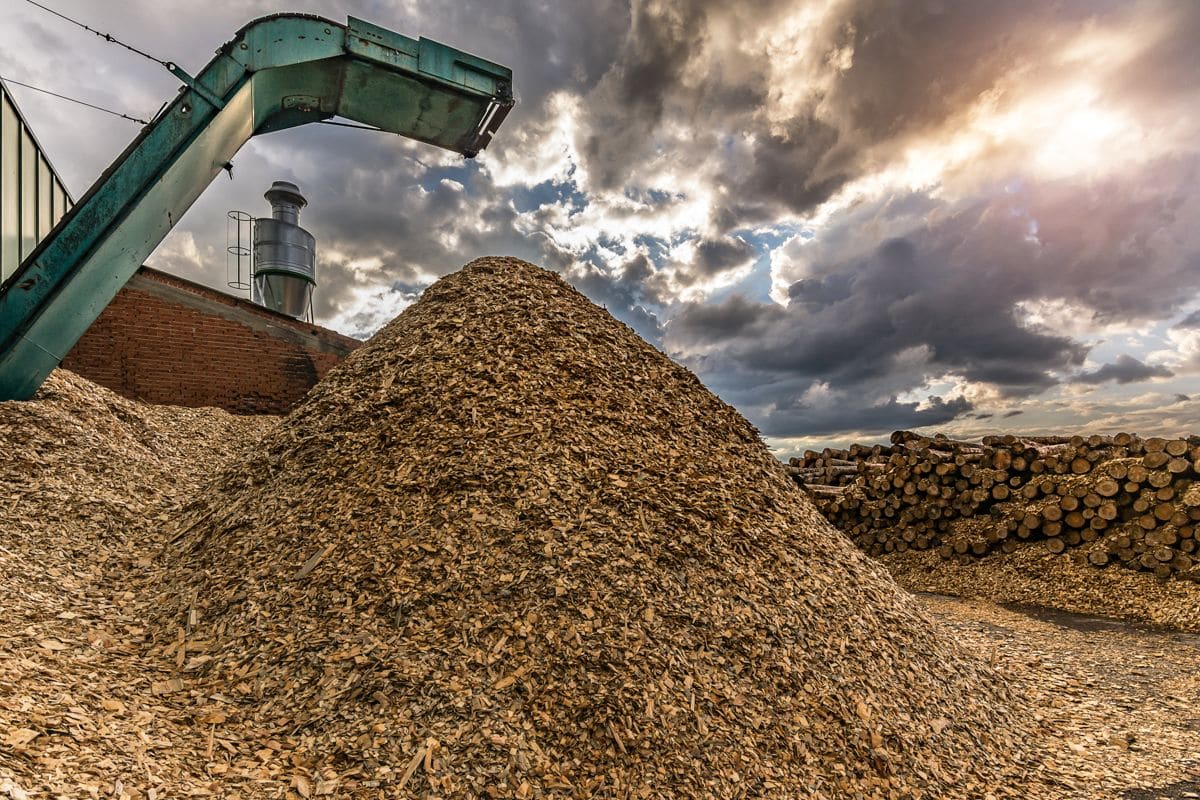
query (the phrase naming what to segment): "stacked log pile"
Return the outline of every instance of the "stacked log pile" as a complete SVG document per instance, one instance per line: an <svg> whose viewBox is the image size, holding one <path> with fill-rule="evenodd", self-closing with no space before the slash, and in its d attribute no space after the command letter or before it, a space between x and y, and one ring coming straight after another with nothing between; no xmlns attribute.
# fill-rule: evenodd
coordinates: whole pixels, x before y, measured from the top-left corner
<svg viewBox="0 0 1200 800"><path fill-rule="evenodd" d="M1052 553L1070 552L1073 557L1101 568L1112 563L1162 576L1200 577L1200 438L1143 438L1127 433L1070 437L992 436L975 443L899 430L891 436L891 446L853 446L846 450L809 451L789 462L789 472L809 491L825 516L871 555L936 548L943 557L978 557L997 551L1012 552L1026 542L1040 541Z"/></svg>

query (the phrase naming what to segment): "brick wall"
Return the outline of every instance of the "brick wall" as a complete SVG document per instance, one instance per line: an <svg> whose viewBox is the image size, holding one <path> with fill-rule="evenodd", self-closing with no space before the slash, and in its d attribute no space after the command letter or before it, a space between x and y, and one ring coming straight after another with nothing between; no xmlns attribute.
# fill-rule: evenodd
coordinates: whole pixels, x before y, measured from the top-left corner
<svg viewBox="0 0 1200 800"><path fill-rule="evenodd" d="M235 413L284 413L307 393L320 378L360 343L338 333L267 310L244 300L144 267L128 283L68 355L62 366L125 396L152 403L191 406L217 406Z"/></svg>

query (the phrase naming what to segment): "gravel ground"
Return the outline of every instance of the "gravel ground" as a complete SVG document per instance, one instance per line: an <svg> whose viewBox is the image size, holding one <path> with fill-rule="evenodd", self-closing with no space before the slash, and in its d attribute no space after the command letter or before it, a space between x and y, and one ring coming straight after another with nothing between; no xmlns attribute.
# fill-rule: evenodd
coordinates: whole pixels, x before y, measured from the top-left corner
<svg viewBox="0 0 1200 800"><path fill-rule="evenodd" d="M981 651L1011 682L1015 691L1031 700L1045 758L1044 772L1056 775L1063 798L1117 798L1136 800L1200 797L1200 636L1181 632L1153 631L1101 618L1028 609L1014 610L983 601L924 594L919 599L932 616L956 632L962 642Z"/></svg>

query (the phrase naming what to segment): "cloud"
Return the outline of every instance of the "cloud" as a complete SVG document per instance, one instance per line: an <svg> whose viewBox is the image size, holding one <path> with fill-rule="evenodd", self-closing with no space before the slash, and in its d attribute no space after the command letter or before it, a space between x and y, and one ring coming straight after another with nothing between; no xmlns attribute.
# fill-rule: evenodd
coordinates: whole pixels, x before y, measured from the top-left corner
<svg viewBox="0 0 1200 800"><path fill-rule="evenodd" d="M643 338L656 345L661 343L663 332L661 321L656 313L651 310L654 306L653 299L644 288L654 272L649 259L644 255L639 255L624 264L623 268L615 274L584 262L572 262L563 269L564 276L570 283L594 301L602 305L619 320L629 325Z"/></svg>
<svg viewBox="0 0 1200 800"><path fill-rule="evenodd" d="M1175 327L1180 329L1193 328L1200 328L1200 309L1193 311L1177 323L1176 323Z"/></svg>
<svg viewBox="0 0 1200 800"><path fill-rule="evenodd" d="M1037 396L1078 372L1093 344L1059 330L1087 333L1115 320L1154 319L1170 314L1200 286L1200 272L1193 267L1199 242L1175 202L1191 207L1186 188L1196 162L1147 166L1145 180L1157 186L1154 193L1110 178L1086 188L1050 181L947 207L926 194L863 204L806 238L794 238L775 258L777 281L799 276L786 287L787 306L750 300L735 294L718 303L684 304L667 326L666 347L762 417L791 404L818 380L840 395L840 414L859 431L880 407L897 419L899 398L941 380L995 388L998 399ZM1170 370L1119 360L1086 377L1088 384L1171 376ZM776 413L771 419L775 436L798 436L812 415ZM1052 314L1029 317L1030 306L1072 315L1057 321ZM937 410L947 422L963 410L948 403Z"/></svg>
<svg viewBox="0 0 1200 800"><path fill-rule="evenodd" d="M770 375L781 374L824 380L837 389L851 389L867 381L904 374L905 390L952 373L968 380L998 385L1015 394L1043 389L1058 382L1053 373L1081 364L1087 348L1067 337L1026 327L1014 311L1019 294L995 265L960 261L965 253L957 247L965 228L974 227L983 212L977 211L968 218L951 220L944 229L913 232L910 238L888 239L863 257L819 266L817 276L800 280L790 288L791 301L785 309L770 303L753 304L737 295L717 304L690 304L682 308L668 326L667 347L684 355L703 353L700 362L710 369L733 364ZM919 359L902 356L919 352Z"/></svg>
<svg viewBox="0 0 1200 800"><path fill-rule="evenodd" d="M1174 376L1173 372L1165 366L1159 365L1148 365L1127 354L1121 354L1115 362L1106 364L1093 371L1082 373L1075 377L1076 381L1087 384L1099 384L1109 381L1114 381L1119 384L1126 384L1145 381L1155 378L1169 378Z"/></svg>
<svg viewBox="0 0 1200 800"><path fill-rule="evenodd" d="M786 312L773 304L754 303L738 293L718 304L693 303L687 306L671 320L671 346L678 351L685 353L702 353L708 351L708 346L755 336L758 332L767 333L767 328L786 319Z"/></svg>
<svg viewBox="0 0 1200 800"><path fill-rule="evenodd" d="M696 246L696 256L694 264L699 277L711 277L727 271L744 267L756 258L757 252L751 244L742 239L734 237L721 237L723 238L701 240Z"/></svg>
<svg viewBox="0 0 1200 800"><path fill-rule="evenodd" d="M788 407L774 409L763 417L760 427L764 434L780 438L825 436L847 430L859 431L869 435L877 435L901 429L911 429L945 424L972 410L972 404L961 396L947 401L940 397L929 397L925 403L899 402L894 397L878 405L839 404L816 408L800 404Z"/></svg>
<svg viewBox="0 0 1200 800"><path fill-rule="evenodd" d="M318 237L317 319L361 335L404 308L427 284L480 254L512 254L553 268L644 336L686 362L773 436L829 435L927 425L954 427L1020 417L1029 426L1072 412L1110 420L1134 411L1105 402L1125 383L1157 377L1165 394L1200 367L1200 312L1191 312L1163 335L1164 324L1187 311L1200 287L1200 114L1200 5L1166 0L895 4L884 0L748 0L642 0L555 4L519 0L445 5L430 1L296 0L295 9L340 18L347 12L403 32L438 39L514 68L519 103L488 150L474 163L400 138L312 126L254 139L236 158L235 180L214 182L151 262L223 288L226 209L267 213L260 194L275 179L296 180L311 199L301 221ZM74 94L147 115L178 88L173 77L125 52L21 6L0 30L0 72L56 88L59 75L75 75ZM207 5L131 0L123 6L123 36L196 71L247 18L275 10L267 0L215 0ZM137 130L119 121L79 125L77 109L19 94L41 139L78 196ZM94 2L61 0L63 11L98 24ZM1082 374L1089 352L1123 355ZM1192 419L1183 400L1177 421Z"/></svg>

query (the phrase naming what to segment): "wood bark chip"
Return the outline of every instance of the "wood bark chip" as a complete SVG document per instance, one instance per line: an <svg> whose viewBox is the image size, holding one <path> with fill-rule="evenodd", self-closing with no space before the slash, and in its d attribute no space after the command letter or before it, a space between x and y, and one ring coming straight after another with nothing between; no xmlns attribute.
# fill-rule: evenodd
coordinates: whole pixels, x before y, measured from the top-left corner
<svg viewBox="0 0 1200 800"><path fill-rule="evenodd" d="M316 553L303 564L294 577L295 580L301 580L311 573L315 569L322 559L329 555L335 548L336 544L329 544Z"/></svg>

